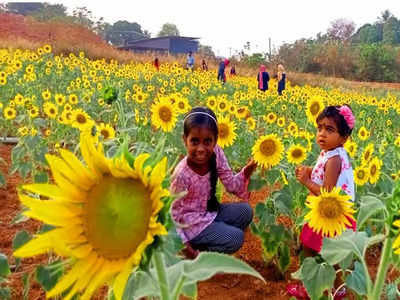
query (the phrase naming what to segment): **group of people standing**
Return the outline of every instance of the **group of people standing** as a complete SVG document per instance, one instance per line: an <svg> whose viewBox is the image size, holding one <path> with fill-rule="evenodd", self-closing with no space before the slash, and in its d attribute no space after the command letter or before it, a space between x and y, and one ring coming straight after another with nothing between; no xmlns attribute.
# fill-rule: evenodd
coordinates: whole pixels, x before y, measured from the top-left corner
<svg viewBox="0 0 400 300"><path fill-rule="evenodd" d="M268 85L270 78L269 74L266 69L265 65L261 65L259 71L257 75L258 87L259 90L264 91L268 90ZM282 91L285 90L286 80L286 75L285 70L282 64L278 65L277 75L278 83L277 90L279 95L282 95ZM226 81L225 69L230 63L229 59L222 59L219 63L217 79L223 83L227 82ZM194 67L195 61L192 51L189 51L186 61L186 69L193 71ZM208 71L208 66L205 60L202 59L201 67L203 71ZM234 64L230 70L230 76L236 76L236 69ZM157 70L159 70L160 63L158 58L155 58L154 65Z"/></svg>
<svg viewBox="0 0 400 300"><path fill-rule="evenodd" d="M266 69L265 65L261 65L257 76L258 86L259 89L265 92L268 88L268 83L270 79L269 73L266 70ZM286 80L286 75L285 70L282 64L278 64L278 70L277 75L278 83L277 90L279 95L282 95L282 91L285 90Z"/></svg>

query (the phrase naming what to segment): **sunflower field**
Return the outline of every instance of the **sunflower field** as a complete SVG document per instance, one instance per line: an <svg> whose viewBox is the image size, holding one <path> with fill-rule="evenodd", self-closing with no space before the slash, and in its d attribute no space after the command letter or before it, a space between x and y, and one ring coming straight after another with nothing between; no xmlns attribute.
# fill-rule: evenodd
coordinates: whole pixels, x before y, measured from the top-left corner
<svg viewBox="0 0 400 300"><path fill-rule="evenodd" d="M123 299L131 288L133 275L140 285L129 299L137 299L146 295L175 300L182 293L194 298L196 282L209 277L219 271L217 267L205 275L194 275L196 267L208 270L207 259L235 272L262 276L239 260L213 256L200 256L195 265L187 262L180 264L170 241L177 239L168 212L169 206L176 195L170 195L168 189L172 170L185 154L182 138L184 116L194 106L207 106L216 113L219 127L218 144L223 148L233 170L238 171L252 156L259 165L249 185L250 190L258 190L266 186L275 186L274 190L265 201L255 207L255 220L251 226L252 233L260 237L266 262L277 266L282 273L287 272L292 252L300 249L299 234L306 219L328 233L343 231L331 224L340 221L345 214L354 216L358 227L356 232L346 231L339 237L325 240L320 259L306 258L293 276L303 282L311 299L319 299L324 293L331 297L336 271L333 266L340 266L346 286L357 296L376 300L383 293L397 297L400 280L384 282L390 265L400 269L400 221L400 100L389 94L382 98L371 95L288 84L282 96L277 95L277 81L272 78L268 92L258 91L256 77L230 76L224 85L217 80L216 70L191 72L176 64L162 64L158 72L151 63L121 64L117 61L91 60L84 53L55 56L50 45L45 45L35 51L0 49L0 138L18 137L18 144L13 147L11 173L19 172L22 179L19 197L24 207L21 214L49 225L49 230L37 235L13 253L20 258L51 252L54 257L67 257L59 265L68 270L47 292L48 297L62 295L68 300L78 293L86 300L105 283L109 283L116 299ZM356 117L355 128L345 147L352 161L356 188L356 202L350 207L339 190L321 194L318 201L331 204L314 208L307 200L307 191L296 181L294 170L297 165L314 166L320 151L315 141L317 116L326 105L350 105ZM370 279L364 259L366 248L379 243L383 245L379 271L375 280ZM147 276L159 278L157 288L151 287ZM278 223L283 215L291 220L289 227ZM166 286L165 268L174 274ZM167 264L159 253L161 248L168 259ZM0 174L3 184L8 174ZM127 204L127 197L136 200ZM324 213L323 206L333 214Z"/></svg>

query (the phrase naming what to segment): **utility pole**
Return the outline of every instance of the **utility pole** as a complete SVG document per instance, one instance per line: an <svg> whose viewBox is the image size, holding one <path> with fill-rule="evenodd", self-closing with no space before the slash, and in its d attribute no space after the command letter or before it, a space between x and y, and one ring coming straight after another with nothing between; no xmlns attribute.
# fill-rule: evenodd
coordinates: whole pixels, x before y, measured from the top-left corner
<svg viewBox="0 0 400 300"><path fill-rule="evenodd" d="M271 49L271 38L268 38L269 44L269 61L271 58L271 54L272 56Z"/></svg>
<svg viewBox="0 0 400 300"><path fill-rule="evenodd" d="M231 57L231 53L232 47L229 47L229 57Z"/></svg>

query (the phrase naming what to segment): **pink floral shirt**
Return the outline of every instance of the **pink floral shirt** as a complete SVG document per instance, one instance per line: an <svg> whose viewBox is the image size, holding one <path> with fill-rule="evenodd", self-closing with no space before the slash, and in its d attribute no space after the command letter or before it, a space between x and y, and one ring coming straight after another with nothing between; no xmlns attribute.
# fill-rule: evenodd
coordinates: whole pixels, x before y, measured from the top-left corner
<svg viewBox="0 0 400 300"><path fill-rule="evenodd" d="M353 201L355 200L354 187L354 183L353 170L347 154L343 147L338 147L329 151L321 151L316 164L313 169L311 175L311 180L319 185L323 185L325 169L325 165L329 158L336 156L339 156L341 160L341 171L338 178L336 186L341 188L345 193L351 196L351 200Z"/></svg>
<svg viewBox="0 0 400 300"><path fill-rule="evenodd" d="M172 182L170 188L172 193L188 192L185 195L175 200L172 205L171 210L171 214L177 228L177 232L180 236L184 243L194 238L210 224L211 224L217 215L217 212L211 212L207 211L207 202L210 197L210 172L202 176L194 172L188 165L186 156L176 167L172 177ZM222 149L217 145L214 149L216 156L216 161L218 176L228 192L233 193L244 200L248 200L249 194L247 190L249 180L245 180L243 169L235 176L230 167Z"/></svg>

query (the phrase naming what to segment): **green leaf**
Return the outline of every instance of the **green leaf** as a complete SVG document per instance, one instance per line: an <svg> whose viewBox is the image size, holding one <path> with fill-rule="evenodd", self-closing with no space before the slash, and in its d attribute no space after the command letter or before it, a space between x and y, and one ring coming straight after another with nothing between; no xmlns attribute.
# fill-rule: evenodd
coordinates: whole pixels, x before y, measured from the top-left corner
<svg viewBox="0 0 400 300"><path fill-rule="evenodd" d="M340 262L346 258L350 253L354 253L360 260L363 259L363 250L367 244L368 238L366 232L354 232L350 230L346 230L341 236L334 238L324 238L323 243L322 249L320 253L321 255L329 264L334 265Z"/></svg>
<svg viewBox="0 0 400 300"><path fill-rule="evenodd" d="M6 287L7 288L0 288L0 299L11 299L11 295L10 288Z"/></svg>
<svg viewBox="0 0 400 300"><path fill-rule="evenodd" d="M182 289L182 294L192 299L196 299L197 297L197 284L195 283L191 284L185 284Z"/></svg>
<svg viewBox="0 0 400 300"><path fill-rule="evenodd" d="M339 263L339 265L342 271L343 270L347 270L352 264L354 257L353 253L350 254L344 259Z"/></svg>
<svg viewBox="0 0 400 300"><path fill-rule="evenodd" d="M37 183L47 183L48 181L48 177L47 173L44 172L40 172L34 175L34 182Z"/></svg>
<svg viewBox="0 0 400 300"><path fill-rule="evenodd" d="M184 269L184 274L188 279L188 283L192 282L196 282L201 280L205 280L210 278L217 273L222 271L226 273L247 274L258 278L263 281L264 281L263 277L254 269L244 262L232 256L227 255L218 253L210 252L202 252L195 260L191 261L185 261L183 271Z"/></svg>
<svg viewBox="0 0 400 300"><path fill-rule="evenodd" d="M122 299L125 300L138 299L146 297L159 297L160 295L159 287L158 282L154 279L148 273L141 271L136 272L131 274L128 280Z"/></svg>
<svg viewBox="0 0 400 300"><path fill-rule="evenodd" d="M364 269L361 263L357 261L355 263L355 267L351 274L346 278L346 284L349 288L353 290L359 295L366 295L367 293L367 280L366 275L364 271Z"/></svg>
<svg viewBox="0 0 400 300"><path fill-rule="evenodd" d="M281 244L278 250L278 266L282 274L285 273L288 268L290 264L290 250L287 244Z"/></svg>
<svg viewBox="0 0 400 300"><path fill-rule="evenodd" d="M25 244L30 240L31 240L31 237L27 231L23 230L20 230L15 236L12 243L12 248L14 252L16 250Z"/></svg>
<svg viewBox="0 0 400 300"><path fill-rule="evenodd" d="M395 300L399 299L400 293L400 292L397 287L397 284L392 282L392 283L387 284L386 288L386 292L387 298L389 300Z"/></svg>
<svg viewBox="0 0 400 300"><path fill-rule="evenodd" d="M357 224L358 228L361 228L365 221L367 221L370 216L373 215L382 210L386 208L383 202L379 199L373 196L368 195L366 196L361 197L361 203L357 219Z"/></svg>
<svg viewBox="0 0 400 300"><path fill-rule="evenodd" d="M323 294L325 290L330 290L333 286L336 275L335 269L331 266L325 263L318 264L314 258L307 257L304 261L301 267L301 279L311 299L312 300L318 300Z"/></svg>
<svg viewBox="0 0 400 300"><path fill-rule="evenodd" d="M256 178L251 178L248 186L248 190L251 191L259 190L268 183L264 180L257 176L258 177L253 176Z"/></svg>
<svg viewBox="0 0 400 300"><path fill-rule="evenodd" d="M60 265L60 261L57 261L52 263L47 266L39 265L36 269L36 279L42 286L46 291L48 291L54 287L63 273L63 268L61 263Z"/></svg>
<svg viewBox="0 0 400 300"><path fill-rule="evenodd" d="M360 260L364 259L366 249L370 246L383 240L385 236L381 234L375 235L369 238L368 237L366 232L354 232L351 230L346 230L342 235L334 238L324 238L322 249L320 253L323 258L331 265L339 263L345 259L352 253Z"/></svg>
<svg viewBox="0 0 400 300"><path fill-rule="evenodd" d="M7 258L3 253L0 253L0 276L5 277L9 275L11 271L10 270Z"/></svg>

